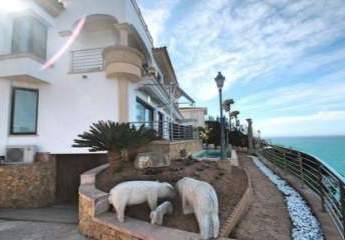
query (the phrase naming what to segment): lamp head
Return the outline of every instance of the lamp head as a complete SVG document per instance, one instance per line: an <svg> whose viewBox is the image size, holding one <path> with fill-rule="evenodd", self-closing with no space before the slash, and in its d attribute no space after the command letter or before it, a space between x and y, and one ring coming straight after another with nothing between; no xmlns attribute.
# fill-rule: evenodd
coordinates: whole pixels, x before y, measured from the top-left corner
<svg viewBox="0 0 345 240"><path fill-rule="evenodd" d="M225 78L220 71L219 73L218 71L218 74L215 79L215 81L217 85L218 89L222 89L224 85Z"/></svg>
<svg viewBox="0 0 345 240"><path fill-rule="evenodd" d="M237 117L240 113L239 111L234 111L232 112L231 113L232 118L233 117Z"/></svg>
<svg viewBox="0 0 345 240"><path fill-rule="evenodd" d="M224 101L223 104L223 109L228 112L229 110L230 112L231 106L231 105L235 103L236 102L232 99L228 99Z"/></svg>

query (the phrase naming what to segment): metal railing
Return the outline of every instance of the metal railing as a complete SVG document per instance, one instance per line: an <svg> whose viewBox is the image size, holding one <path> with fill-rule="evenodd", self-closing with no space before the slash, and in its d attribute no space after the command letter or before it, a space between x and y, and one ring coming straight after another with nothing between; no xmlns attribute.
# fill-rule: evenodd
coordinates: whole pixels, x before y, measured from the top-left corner
<svg viewBox="0 0 345 240"><path fill-rule="evenodd" d="M198 134L196 129L194 129L192 125L184 125L173 123L166 121L151 121L147 122L131 122L129 123L137 127L144 125L147 127L155 130L157 137L168 140L173 141L189 140L196 139L198 138Z"/></svg>
<svg viewBox="0 0 345 240"><path fill-rule="evenodd" d="M94 48L92 49L88 49L71 51L71 72L74 73L92 72L97 71L102 71L104 66L104 62L102 54L103 48Z"/></svg>
<svg viewBox="0 0 345 240"><path fill-rule="evenodd" d="M145 21L143 17L140 9L136 1L137 0L130 0L130 1L132 4L136 12L137 13L140 20L143 25L143 27L147 36L149 40L152 44L152 46L154 41L152 36Z"/></svg>
<svg viewBox="0 0 345 240"><path fill-rule="evenodd" d="M317 158L313 156L295 150L273 145L268 145L259 151L261 155L272 163L288 173L292 174L299 179L302 186L307 186L317 194L320 198L323 210L329 214L343 240L345 237L345 179L331 167Z"/></svg>

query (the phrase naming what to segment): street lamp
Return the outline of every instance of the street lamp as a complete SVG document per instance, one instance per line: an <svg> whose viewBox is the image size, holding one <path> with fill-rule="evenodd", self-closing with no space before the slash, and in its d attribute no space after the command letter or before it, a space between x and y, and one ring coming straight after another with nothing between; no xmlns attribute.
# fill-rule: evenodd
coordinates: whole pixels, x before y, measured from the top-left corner
<svg viewBox="0 0 345 240"><path fill-rule="evenodd" d="M224 144L224 129L223 114L222 97L222 89L224 85L225 78L220 71L218 74L215 79L215 81L217 85L219 93L220 112L221 128L221 143L220 141L221 149L221 160L223 160L225 159Z"/></svg>
<svg viewBox="0 0 345 240"><path fill-rule="evenodd" d="M229 119L230 117L230 122L232 118L235 118L235 128L236 130L236 126L240 125L237 123L239 123L238 120L238 115L241 113L238 111L232 111L230 114Z"/></svg>
<svg viewBox="0 0 345 240"><path fill-rule="evenodd" d="M228 99L223 102L223 107L225 111L229 113L229 133L227 137L226 138L226 148L230 148L229 149L227 149L227 153L228 151L231 159L232 147L230 142L229 144L229 139L231 132L231 105L235 103L236 102L232 99Z"/></svg>

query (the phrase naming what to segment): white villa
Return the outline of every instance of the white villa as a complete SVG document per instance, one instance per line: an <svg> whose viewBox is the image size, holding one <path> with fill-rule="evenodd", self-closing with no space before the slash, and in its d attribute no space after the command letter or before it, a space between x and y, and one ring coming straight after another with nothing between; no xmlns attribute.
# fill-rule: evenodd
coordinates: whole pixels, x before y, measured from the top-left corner
<svg viewBox="0 0 345 240"><path fill-rule="evenodd" d="M185 94L178 82L166 48L155 48L150 34L135 0L22 0L22 6L7 12L0 12L0 156L5 156L7 147L16 146L36 146L39 152L48 152L52 154L67 154L86 153L88 149L79 149L71 147L76 136L89 128L91 124L100 120L111 120L121 122L144 122L153 126L163 138L170 139L174 134L168 133L180 128L182 117L177 104L178 99ZM178 133L177 138L182 138Z"/></svg>

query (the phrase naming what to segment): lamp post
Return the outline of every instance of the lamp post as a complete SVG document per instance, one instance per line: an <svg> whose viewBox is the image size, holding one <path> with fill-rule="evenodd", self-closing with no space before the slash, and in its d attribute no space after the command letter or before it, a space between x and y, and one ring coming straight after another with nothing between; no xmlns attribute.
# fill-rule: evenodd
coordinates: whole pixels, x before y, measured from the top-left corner
<svg viewBox="0 0 345 240"><path fill-rule="evenodd" d="M231 109L231 105L235 103L236 102L232 99L228 99L223 102L223 107L226 112L228 112L229 116L229 134L226 139L226 143L227 143L226 147L228 151L226 152L230 152L229 153L231 159L232 147L230 141L228 141L230 137L231 131L231 119L232 117L231 112L232 114Z"/></svg>
<svg viewBox="0 0 345 240"><path fill-rule="evenodd" d="M229 114L230 121L231 123L231 119L234 118L235 118L235 130L237 125L238 125L238 115L241 113L238 111L234 111L230 113Z"/></svg>
<svg viewBox="0 0 345 240"><path fill-rule="evenodd" d="M215 81L217 85L219 93L220 112L220 116L221 132L221 137L220 141L221 149L221 160L224 160L225 158L225 154L224 149L225 151L224 142L224 129L223 114L222 97L222 89L224 84L225 78L221 73L222 72L218 72L218 74L215 79Z"/></svg>

